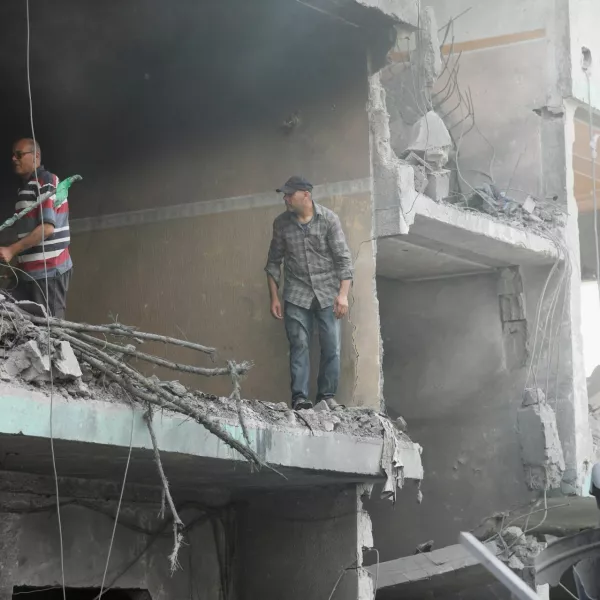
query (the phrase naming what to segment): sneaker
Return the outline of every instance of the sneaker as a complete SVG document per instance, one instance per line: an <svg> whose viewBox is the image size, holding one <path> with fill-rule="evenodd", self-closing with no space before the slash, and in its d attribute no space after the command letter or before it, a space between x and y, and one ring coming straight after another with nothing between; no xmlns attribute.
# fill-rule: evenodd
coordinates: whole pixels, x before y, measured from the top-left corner
<svg viewBox="0 0 600 600"><path fill-rule="evenodd" d="M302 397L297 398L292 400L292 410L304 410L313 408L313 405L311 401L307 399Z"/></svg>

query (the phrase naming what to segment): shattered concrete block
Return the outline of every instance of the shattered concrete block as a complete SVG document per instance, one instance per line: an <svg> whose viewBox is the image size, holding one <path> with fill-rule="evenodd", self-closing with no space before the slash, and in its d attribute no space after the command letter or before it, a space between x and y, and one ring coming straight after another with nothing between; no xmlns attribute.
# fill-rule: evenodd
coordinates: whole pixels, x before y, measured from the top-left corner
<svg viewBox="0 0 600 600"><path fill-rule="evenodd" d="M17 307L34 316L46 318L47 316L46 310L44 306L35 302L27 300L19 301L15 303Z"/></svg>
<svg viewBox="0 0 600 600"><path fill-rule="evenodd" d="M446 159L449 151L452 146L452 141L447 128L440 116L432 110L418 120L412 128L409 143L406 151L411 151L423 153L443 149L446 151ZM438 166L442 167L443 163Z"/></svg>
<svg viewBox="0 0 600 600"><path fill-rule="evenodd" d="M325 419L322 423L324 430L328 432L332 432L334 430L335 426L333 420Z"/></svg>
<svg viewBox="0 0 600 600"><path fill-rule="evenodd" d="M446 170L433 172L428 174L427 178L428 182L427 186L425 190L425 194L437 202L440 202L449 196L450 192L450 171Z"/></svg>
<svg viewBox="0 0 600 600"><path fill-rule="evenodd" d="M556 416L553 409L547 403L539 403L521 407L518 411L518 432L521 449L521 457L526 475L526 483L531 490L547 490L560 488L565 466L563 451L558 434Z"/></svg>
<svg viewBox="0 0 600 600"><path fill-rule="evenodd" d="M47 356L43 356L36 341L31 340L26 343L12 350L8 358L2 367L1 376L4 380L9 380L19 376L23 379L30 382L35 381L49 381L49 360Z"/></svg>
<svg viewBox="0 0 600 600"><path fill-rule="evenodd" d="M61 341L58 346L58 354L53 363L56 373L59 378L70 379L80 378L83 375L77 359L69 342L65 341Z"/></svg>
<svg viewBox="0 0 600 600"><path fill-rule="evenodd" d="M528 195L526 199L524 201L522 205L523 210L530 214L534 211L536 207L536 203L534 199L529 195Z"/></svg>
<svg viewBox="0 0 600 600"><path fill-rule="evenodd" d="M523 395L523 400L522 407L530 406L536 404L541 404L546 402L546 398L544 392L539 388L526 388Z"/></svg>
<svg viewBox="0 0 600 600"><path fill-rule="evenodd" d="M19 347L10 351L10 352L6 361L2 367L0 376L5 380L9 380L15 378L22 372L29 368L30 362L23 348Z"/></svg>
<svg viewBox="0 0 600 600"><path fill-rule="evenodd" d="M523 531L520 527L516 526L509 526L502 530L502 536L507 545L510 546L518 541L518 540L523 539Z"/></svg>
<svg viewBox="0 0 600 600"><path fill-rule="evenodd" d="M399 431L403 432L407 432L408 428L408 426L406 420L401 416L399 416L394 422L394 424Z"/></svg>
<svg viewBox="0 0 600 600"><path fill-rule="evenodd" d="M316 412L320 412L324 411L329 412L330 410L329 406L325 400L322 400L313 407Z"/></svg>

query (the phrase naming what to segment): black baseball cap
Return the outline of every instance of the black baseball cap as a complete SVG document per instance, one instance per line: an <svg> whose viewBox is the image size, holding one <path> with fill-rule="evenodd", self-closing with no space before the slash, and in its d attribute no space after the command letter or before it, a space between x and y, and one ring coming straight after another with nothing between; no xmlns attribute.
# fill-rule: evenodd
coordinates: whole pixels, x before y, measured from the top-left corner
<svg viewBox="0 0 600 600"><path fill-rule="evenodd" d="M304 178L300 176L291 176L285 183L282 187L276 190L279 193L288 194L292 194L297 191L312 191L313 185Z"/></svg>

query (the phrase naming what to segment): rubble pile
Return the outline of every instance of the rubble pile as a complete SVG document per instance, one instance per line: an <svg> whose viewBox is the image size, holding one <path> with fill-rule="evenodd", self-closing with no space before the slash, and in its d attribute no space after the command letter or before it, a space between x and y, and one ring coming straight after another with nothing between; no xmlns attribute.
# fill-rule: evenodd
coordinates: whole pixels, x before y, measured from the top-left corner
<svg viewBox="0 0 600 600"><path fill-rule="evenodd" d="M511 226L546 227L561 227L565 225L565 213L558 206L555 201L542 201L529 195L523 200L516 199L509 196L497 186L493 184L485 184L476 188L465 200L459 199L467 208L485 213L508 222Z"/></svg>
<svg viewBox="0 0 600 600"><path fill-rule="evenodd" d="M50 318L50 341L43 307L13 301L10 297L0 295L0 381L17 383L23 387L49 392L52 375L54 393L63 397L120 402L138 401L143 406L155 406L165 410L187 415L217 431L216 435L224 434L224 441L230 441L218 423L239 424L242 412L246 426L308 430L312 432L335 432L360 437L380 438L385 434L383 422L392 422L373 409L339 407L332 411L324 401L311 410L293 411L283 402L276 404L254 399L241 401L235 397L219 397L186 387L178 381L163 381L154 375L147 377L126 359L144 357L161 366L168 366L182 372L195 372L207 376L221 375L239 377L252 367L250 363L229 363L227 367L208 369L173 363L139 352L133 344L116 344L108 341L108 337L141 343L144 336L160 338L119 324L96 326L68 322ZM410 440L404 432L405 423L392 424L397 440ZM183 341L186 346L212 354L215 350ZM105 330L101 339L83 331ZM95 352L92 338L97 342Z"/></svg>
<svg viewBox="0 0 600 600"><path fill-rule="evenodd" d="M450 192L450 171L444 168L448 162L451 149L453 145L450 135L442 119L434 111L430 111L416 122L411 131L410 142L405 150L399 157L402 162L413 167L415 188L418 193L423 193L439 202L448 197Z"/></svg>
<svg viewBox="0 0 600 600"><path fill-rule="evenodd" d="M534 583L534 567L536 557L544 551L548 545L547 541L543 541L534 535L527 535L520 527L514 526L508 526L499 533L496 541L497 555L512 570L518 574L530 585Z"/></svg>

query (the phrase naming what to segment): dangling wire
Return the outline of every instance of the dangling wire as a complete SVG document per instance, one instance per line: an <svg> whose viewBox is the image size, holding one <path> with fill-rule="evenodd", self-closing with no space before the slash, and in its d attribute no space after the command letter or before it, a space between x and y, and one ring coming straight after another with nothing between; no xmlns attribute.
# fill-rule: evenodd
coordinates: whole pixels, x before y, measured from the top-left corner
<svg viewBox="0 0 600 600"><path fill-rule="evenodd" d="M66 593L64 559L64 547L61 516L59 486L54 445L53 426L53 411L54 389L52 368L50 368L50 412L49 419L50 441L55 487L57 516L59 532L60 548L61 577L63 596L63 600L66 600ZM35 183L39 184L38 177L37 157L38 151L34 125L30 67L31 41L31 33L29 0L26 0L27 34L27 50L26 57L30 123L34 148ZM49 309L47 267L45 248L45 239L43 206L40 206L42 237L41 241L42 251L42 258L44 265L45 293L45 302L47 325L47 348L49 360L51 356L50 315ZM38 185L37 189L39 194L42 187Z"/></svg>

